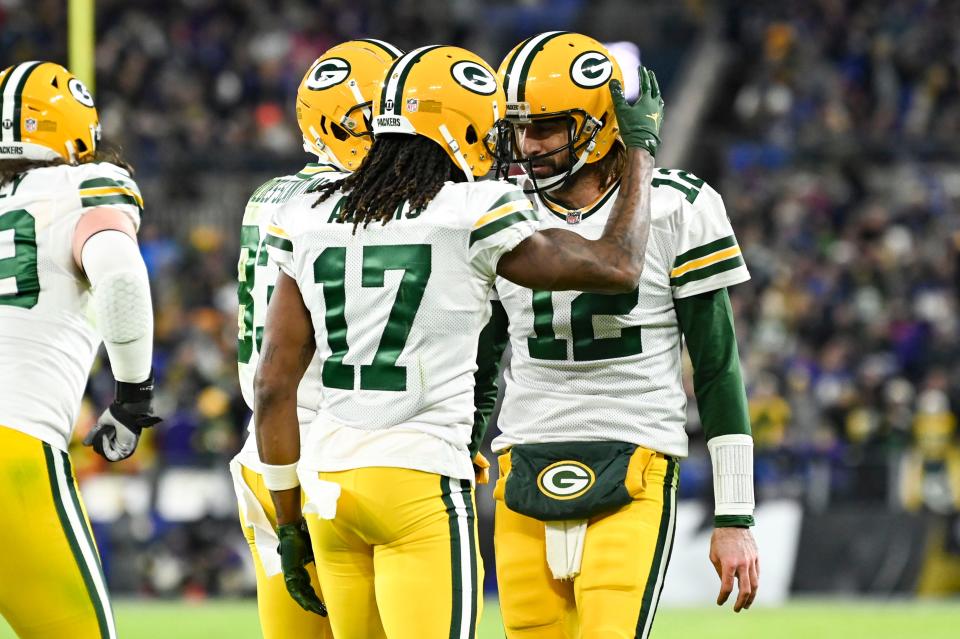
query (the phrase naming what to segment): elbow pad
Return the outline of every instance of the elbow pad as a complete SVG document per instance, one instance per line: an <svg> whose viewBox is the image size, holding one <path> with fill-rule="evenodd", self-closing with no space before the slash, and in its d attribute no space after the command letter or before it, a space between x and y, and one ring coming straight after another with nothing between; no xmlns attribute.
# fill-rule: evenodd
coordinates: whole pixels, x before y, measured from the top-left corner
<svg viewBox="0 0 960 639"><path fill-rule="evenodd" d="M149 283L146 268L136 243L127 234L109 229L91 236L84 245L81 254L83 267L92 286L92 303L98 327L104 340L115 379L122 382L139 383L150 375L152 357L153 317Z"/></svg>

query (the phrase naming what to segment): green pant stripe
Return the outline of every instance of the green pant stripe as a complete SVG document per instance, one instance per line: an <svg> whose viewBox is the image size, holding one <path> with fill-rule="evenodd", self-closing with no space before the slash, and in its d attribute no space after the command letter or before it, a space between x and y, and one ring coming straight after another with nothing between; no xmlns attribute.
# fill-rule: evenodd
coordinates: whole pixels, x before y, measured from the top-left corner
<svg viewBox="0 0 960 639"><path fill-rule="evenodd" d="M460 639L460 621L462 616L461 593L462 574L460 564L461 556L459 527L457 517L456 508L451 495L450 485L453 480L442 475L441 480L441 497L447 512L451 543L451 565L452 585L451 619L449 635L449 639Z"/></svg>
<svg viewBox="0 0 960 639"><path fill-rule="evenodd" d="M60 455L65 471L62 478L68 487L68 493L74 493L72 477L69 473L70 466L66 454L59 450L55 451L49 444L43 442L43 447L53 500L63 531L70 546L76 564L86 587L88 595L97 617L101 638L115 639L116 635L112 630L112 618L108 620L108 613L112 616L108 601L101 599L96 587L93 575L84 556L81 544L86 542L89 551L95 557L94 561L99 571L96 549L83 525L85 536L81 539L71 522L65 507L69 499L76 509L76 513L82 521L83 516L78 504L70 494L63 494L60 485L55 455Z"/></svg>
<svg viewBox="0 0 960 639"><path fill-rule="evenodd" d="M662 511L654 557L648 574L635 634L635 639L646 639L649 635L663 583L657 583L665 573L672 551L672 543L675 526L673 525L674 507L673 501L677 468L678 464L673 457L667 457L667 467L664 478ZM666 549L666 564L663 563Z"/></svg>
<svg viewBox="0 0 960 639"><path fill-rule="evenodd" d="M477 583L478 571L478 554L474 552L476 548L475 529L476 519L473 502L472 487L470 480L460 480L461 487L467 514L467 522L470 563L470 582L474 588L482 588L482 585ZM470 625L468 639L474 639L477 625L478 606L479 594L474 592L471 601Z"/></svg>

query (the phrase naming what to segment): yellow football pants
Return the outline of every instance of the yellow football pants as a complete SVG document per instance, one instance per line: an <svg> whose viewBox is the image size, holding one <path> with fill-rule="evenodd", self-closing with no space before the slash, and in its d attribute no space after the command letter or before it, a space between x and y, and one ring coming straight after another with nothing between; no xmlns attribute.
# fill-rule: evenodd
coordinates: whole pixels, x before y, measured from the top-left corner
<svg viewBox="0 0 960 639"><path fill-rule="evenodd" d="M474 639L482 605L483 572L477 540L474 496L471 482L403 468L374 467L319 474L319 479L338 483L341 489L335 520L322 520L312 515L307 516L320 581L336 639Z"/></svg>
<svg viewBox="0 0 960 639"><path fill-rule="evenodd" d="M114 619L98 554L83 504L80 498L69 457L66 453L20 431L0 426L0 574L0 612L21 639L113 639L117 636Z"/></svg>
<svg viewBox="0 0 960 639"><path fill-rule="evenodd" d="M503 486L510 469L509 452L499 456L500 478L495 494L496 501L494 541L501 611L508 639L646 639L649 635L670 557L673 542L678 465L675 459L639 448L631 461L626 482L634 501L616 511L590 519L586 530L580 575L572 580L561 581L554 579L546 561L545 531L543 522L508 509L503 500Z"/></svg>
<svg viewBox="0 0 960 639"><path fill-rule="evenodd" d="M240 521L252 555L256 572L258 613L264 639L286 639L295 637L301 639L333 639L328 619L300 607L288 593L281 573L271 576L266 575L260 555L255 543L253 529L247 525L241 512ZM262 476L246 467L241 465L242 477L261 505L270 522L275 526L276 522L275 508L269 492L264 485ZM306 566L315 590L322 597L314 564Z"/></svg>

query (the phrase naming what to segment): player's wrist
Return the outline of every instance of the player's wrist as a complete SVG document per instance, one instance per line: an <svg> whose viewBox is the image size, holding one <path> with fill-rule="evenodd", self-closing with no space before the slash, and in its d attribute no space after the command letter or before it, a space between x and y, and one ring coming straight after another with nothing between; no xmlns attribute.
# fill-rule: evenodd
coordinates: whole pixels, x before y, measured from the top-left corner
<svg viewBox="0 0 960 639"><path fill-rule="evenodd" d="M713 481L715 501L715 527L748 527L753 525L753 514L755 505L753 485L753 440L749 434L727 434L713 437L707 443L713 469Z"/></svg>
<svg viewBox="0 0 960 639"><path fill-rule="evenodd" d="M115 385L115 403L125 404L131 404L148 403L153 399L154 385L154 376L152 368L147 378L140 382L133 383L116 380Z"/></svg>
<svg viewBox="0 0 960 639"><path fill-rule="evenodd" d="M747 528L755 526L754 516L752 515L714 515L714 528Z"/></svg>

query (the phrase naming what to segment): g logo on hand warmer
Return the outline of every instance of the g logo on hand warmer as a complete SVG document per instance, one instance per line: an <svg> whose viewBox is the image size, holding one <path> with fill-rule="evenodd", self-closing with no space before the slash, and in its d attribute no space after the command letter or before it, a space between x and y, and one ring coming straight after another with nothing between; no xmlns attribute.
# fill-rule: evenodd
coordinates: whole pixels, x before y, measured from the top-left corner
<svg viewBox="0 0 960 639"><path fill-rule="evenodd" d="M553 499L562 500L568 500L576 498L587 492L595 482L595 473L591 468L580 462L571 460L564 460L552 464L543 469L538 476L537 485L540 491L545 495Z"/></svg>

